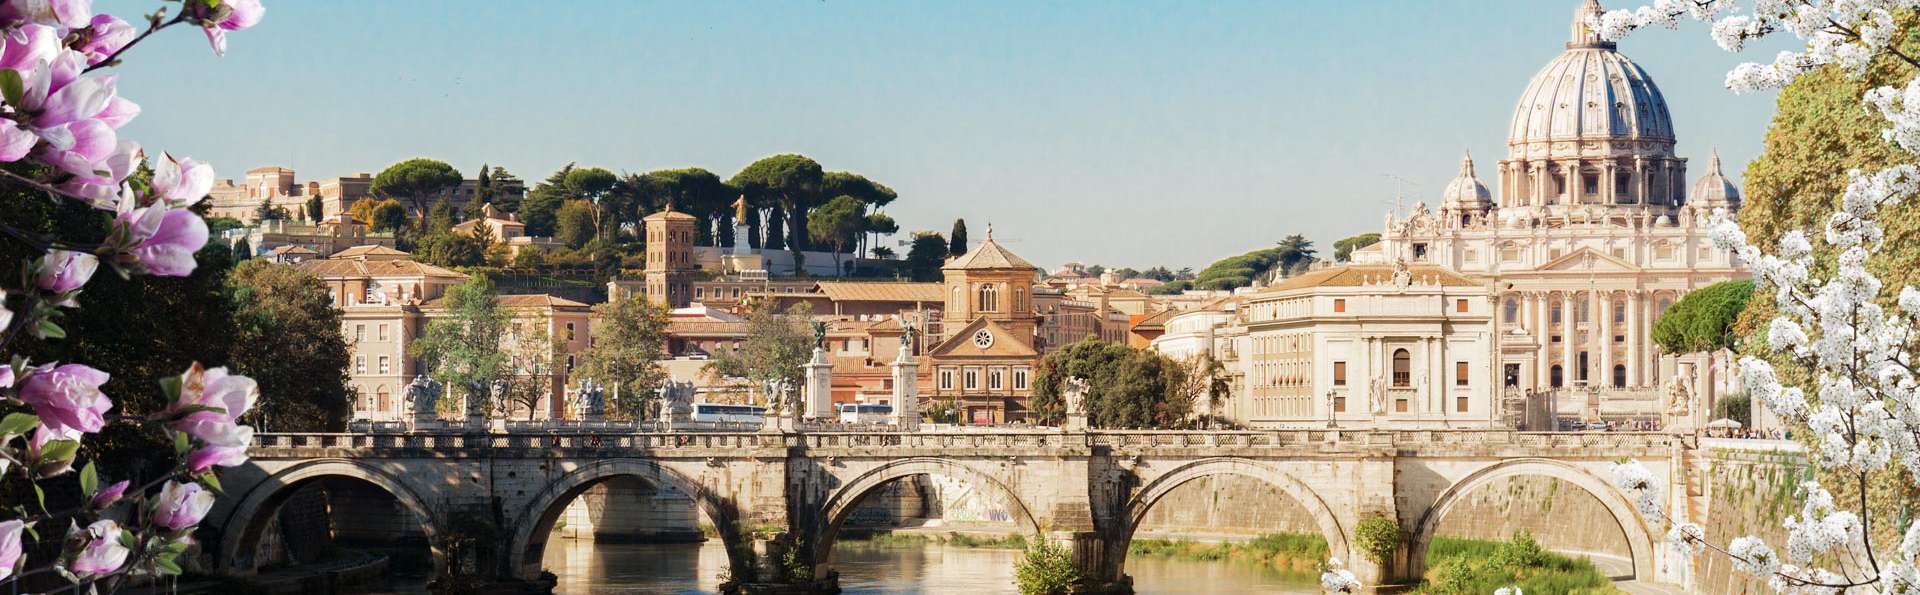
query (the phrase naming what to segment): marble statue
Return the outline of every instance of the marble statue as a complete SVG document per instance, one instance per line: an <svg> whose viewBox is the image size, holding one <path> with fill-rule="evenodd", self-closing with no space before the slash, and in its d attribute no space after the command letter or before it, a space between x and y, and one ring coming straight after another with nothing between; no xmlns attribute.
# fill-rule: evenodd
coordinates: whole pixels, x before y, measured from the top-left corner
<svg viewBox="0 0 1920 595"><path fill-rule="evenodd" d="M1371 380L1370 392L1371 406L1373 414L1378 415L1384 415L1387 411L1386 377L1382 376L1377 376Z"/></svg>
<svg viewBox="0 0 1920 595"><path fill-rule="evenodd" d="M408 400L412 403L412 411L417 416L437 415L437 403L442 393L442 384L423 375L416 375L410 384L406 387Z"/></svg>
<svg viewBox="0 0 1920 595"><path fill-rule="evenodd" d="M576 416L582 420L599 418L605 415L605 389L589 378L583 378L576 390L576 397L574 403Z"/></svg>
<svg viewBox="0 0 1920 595"><path fill-rule="evenodd" d="M1667 388L1668 399L1665 413L1667 417L1666 427L1670 429L1685 427L1685 421L1691 417L1691 412L1693 397L1690 385L1690 378L1677 374L1669 380Z"/></svg>

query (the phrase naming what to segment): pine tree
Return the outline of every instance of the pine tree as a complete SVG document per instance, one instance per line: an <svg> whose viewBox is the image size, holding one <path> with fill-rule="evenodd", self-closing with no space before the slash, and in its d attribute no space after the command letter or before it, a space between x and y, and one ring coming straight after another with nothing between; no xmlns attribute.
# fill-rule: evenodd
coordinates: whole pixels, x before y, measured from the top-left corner
<svg viewBox="0 0 1920 595"><path fill-rule="evenodd" d="M968 249L967 229L964 219L956 219L950 234L949 233L950 243L947 257L957 257L965 254Z"/></svg>

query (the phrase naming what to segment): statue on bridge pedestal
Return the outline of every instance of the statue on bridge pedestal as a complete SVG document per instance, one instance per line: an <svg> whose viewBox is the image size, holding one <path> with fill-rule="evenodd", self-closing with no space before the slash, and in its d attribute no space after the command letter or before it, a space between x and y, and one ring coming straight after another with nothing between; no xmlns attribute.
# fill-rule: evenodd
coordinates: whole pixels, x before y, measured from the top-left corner
<svg viewBox="0 0 1920 595"><path fill-rule="evenodd" d="M416 424L423 422L439 422L437 407L443 388L440 383L431 379L424 375L416 375L406 388L406 392L413 418Z"/></svg>
<svg viewBox="0 0 1920 595"><path fill-rule="evenodd" d="M1691 425L1693 395L1690 386L1689 378L1677 374L1670 378L1667 384L1667 390L1668 398L1666 410L1665 429L1676 432L1687 432L1692 430Z"/></svg>
<svg viewBox="0 0 1920 595"><path fill-rule="evenodd" d="M671 380L666 380L661 388L662 404L662 416L671 422L680 423L691 421L693 411L694 385L690 382L678 382Z"/></svg>
<svg viewBox="0 0 1920 595"><path fill-rule="evenodd" d="M578 419L584 421L600 421L604 418L605 410L604 388L590 378L583 378L577 387L574 403L575 414Z"/></svg>
<svg viewBox="0 0 1920 595"><path fill-rule="evenodd" d="M469 426L475 426L484 425L487 415L488 404L492 393L490 387L478 380L470 380L465 383L465 414Z"/></svg>
<svg viewBox="0 0 1920 595"><path fill-rule="evenodd" d="M1086 394L1088 390L1088 382L1085 378L1075 377L1065 378L1062 394L1065 410L1064 428L1071 431L1085 431L1089 426L1088 416L1085 406Z"/></svg>

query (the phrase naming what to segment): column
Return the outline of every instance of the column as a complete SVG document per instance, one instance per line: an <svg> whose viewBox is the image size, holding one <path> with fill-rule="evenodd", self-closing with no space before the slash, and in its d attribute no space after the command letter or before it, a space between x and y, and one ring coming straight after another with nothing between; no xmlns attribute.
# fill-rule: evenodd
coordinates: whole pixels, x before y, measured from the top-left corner
<svg viewBox="0 0 1920 595"><path fill-rule="evenodd" d="M1585 204L1586 200L1583 180L1584 176L1583 167L1583 161L1575 160L1566 166L1565 178L1568 189L1567 195L1569 204Z"/></svg>
<svg viewBox="0 0 1920 595"><path fill-rule="evenodd" d="M1616 170L1617 166L1617 162L1610 160L1604 164L1601 174L1603 178L1601 181L1602 193L1605 203L1610 205L1617 203L1617 192L1618 190L1616 181L1617 175Z"/></svg>
<svg viewBox="0 0 1920 595"><path fill-rule="evenodd" d="M1543 163L1536 161L1529 163L1530 178L1529 183L1533 189L1530 204L1534 206L1542 206L1546 204L1546 177L1547 173Z"/></svg>
<svg viewBox="0 0 1920 595"><path fill-rule="evenodd" d="M1613 387L1612 341L1613 333L1613 315L1614 292L1608 291L1600 301L1601 305L1600 343L1601 347L1600 356L1600 368L1604 386Z"/></svg>
<svg viewBox="0 0 1920 595"><path fill-rule="evenodd" d="M1435 398L1438 406L1438 411L1443 414L1450 412L1450 399L1453 383L1452 377L1455 372L1451 363L1447 361L1445 340L1444 336L1431 339L1438 373L1433 374L1438 385L1434 387Z"/></svg>
<svg viewBox="0 0 1920 595"><path fill-rule="evenodd" d="M1640 343L1644 334L1640 323L1641 309L1639 308L1640 292L1636 290L1629 290L1626 300L1627 346L1626 362L1629 386L1637 387L1642 385L1642 371L1643 367L1640 355Z"/></svg>
<svg viewBox="0 0 1920 595"><path fill-rule="evenodd" d="M1553 380L1549 375L1548 360L1552 358L1549 350L1553 345L1553 331L1548 325L1548 292L1538 292L1534 297L1534 334L1540 343L1540 353L1534 356L1534 388L1547 391Z"/></svg>
<svg viewBox="0 0 1920 595"><path fill-rule="evenodd" d="M1583 344L1588 353L1587 361L1583 364L1583 370L1587 375L1589 385L1600 384L1602 377L1594 367L1599 357L1599 347L1604 339L1598 331L1601 327L1598 321L1593 318L1600 314L1600 292L1596 290L1589 290L1587 294L1588 305L1587 309L1588 317L1586 328L1589 339Z"/></svg>
<svg viewBox="0 0 1920 595"><path fill-rule="evenodd" d="M1574 358L1576 351L1574 347L1576 325L1574 321L1574 312L1573 291L1561 293L1562 314L1561 321L1562 353L1562 387L1572 387L1576 379Z"/></svg>
<svg viewBox="0 0 1920 595"><path fill-rule="evenodd" d="M1634 162L1635 170L1633 176L1633 186L1635 194L1635 203L1643 205L1647 204L1648 188L1646 170L1646 165L1644 157L1636 157Z"/></svg>
<svg viewBox="0 0 1920 595"><path fill-rule="evenodd" d="M1371 359L1373 350L1372 339L1362 336L1357 349L1355 366L1349 370L1348 383L1349 400L1347 410L1349 414L1364 411L1370 418L1373 412L1372 407Z"/></svg>

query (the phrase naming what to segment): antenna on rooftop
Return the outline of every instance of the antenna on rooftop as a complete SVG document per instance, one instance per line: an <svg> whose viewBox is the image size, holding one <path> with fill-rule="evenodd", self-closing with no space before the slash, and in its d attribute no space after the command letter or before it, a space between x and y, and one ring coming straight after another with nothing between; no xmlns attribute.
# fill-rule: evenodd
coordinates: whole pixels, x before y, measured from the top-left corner
<svg viewBox="0 0 1920 595"><path fill-rule="evenodd" d="M1393 216L1396 220L1405 209L1404 205L1403 184L1411 184L1415 183L1392 173L1382 173L1383 176L1394 181L1395 186L1393 203L1394 207Z"/></svg>

